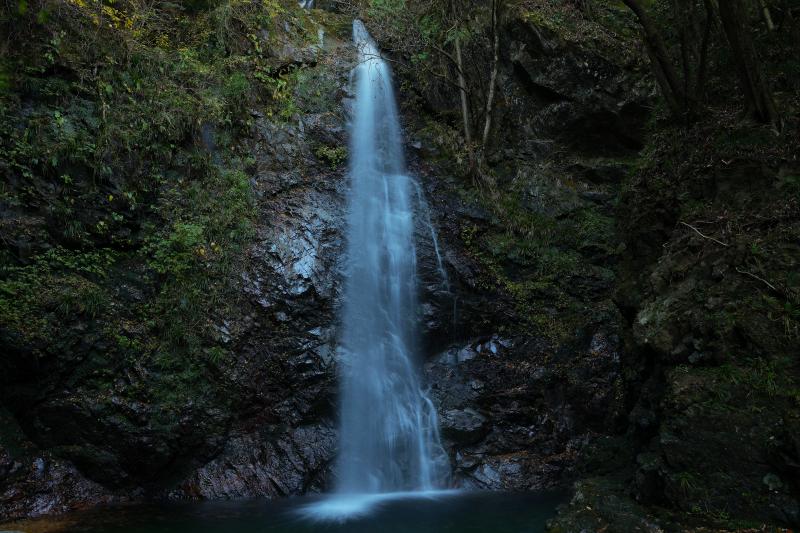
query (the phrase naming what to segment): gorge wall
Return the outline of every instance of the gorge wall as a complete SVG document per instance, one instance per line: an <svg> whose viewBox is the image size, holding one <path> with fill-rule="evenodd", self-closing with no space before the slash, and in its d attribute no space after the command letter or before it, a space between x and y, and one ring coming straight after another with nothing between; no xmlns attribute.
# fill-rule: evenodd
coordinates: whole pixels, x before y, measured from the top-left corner
<svg viewBox="0 0 800 533"><path fill-rule="evenodd" d="M488 180L478 187L465 171L457 90L437 81L424 83L412 73L402 82L409 111L411 136L419 141L419 174L425 177L455 291L455 320L449 348L428 362L426 370L442 411L443 433L450 441L456 475L466 486L523 490L557 486L578 479L572 501L550 525L554 531L734 529L767 523L798 524L797 466L797 279L798 246L797 137L743 120L728 85L708 105L707 116L688 126L668 122L658 104L660 98L636 33L636 22L622 6L604 5L590 17L569 6L555 7L545 2L513 3L500 31L499 99L488 158ZM782 105L796 110L797 84L776 66L775 77L790 95ZM477 85L469 92L485 96L485 87ZM446 298L435 314L447 316Z"/></svg>
<svg viewBox="0 0 800 533"><path fill-rule="evenodd" d="M336 444L334 357L343 242L347 101L354 55L349 36L349 19L312 17L291 1L267 6L237 4L234 10L167 11L168 27L143 27L163 37L150 49L112 24L91 43L97 25L88 6L73 4L31 6L31 14L5 14L32 25L28 48L4 51L11 61L34 61L35 67L14 77L4 108L3 284L0 461L0 516L5 520L61 512L97 503L157 497L186 498L279 497L326 488ZM38 55L53 34L60 40L49 59ZM93 67L104 52L118 62L105 69ZM55 10L43 24L28 19L47 7ZM125 11L111 12L125 27ZM136 121L137 117L155 117L155 125Z"/></svg>

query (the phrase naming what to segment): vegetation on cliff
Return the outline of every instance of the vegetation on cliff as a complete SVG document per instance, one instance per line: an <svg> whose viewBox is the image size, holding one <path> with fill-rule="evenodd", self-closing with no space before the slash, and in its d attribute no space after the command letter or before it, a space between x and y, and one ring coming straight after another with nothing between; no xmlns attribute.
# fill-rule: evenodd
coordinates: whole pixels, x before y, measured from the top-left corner
<svg viewBox="0 0 800 533"><path fill-rule="evenodd" d="M252 182L257 163L250 145L257 119L266 117L278 124L292 121L300 111L331 107L331 80L304 68L319 60L321 26L294 2L277 0L157 2L80 0L4 2L0 7L0 283L0 397L5 421L0 429L4 483L24 482L31 473L20 466L44 451L77 464L89 477L112 486L171 483L189 464L220 445L236 399L222 378L233 358L230 341L246 308L241 278L247 250L255 240L257 201ZM27 513L16 489L4 494L1 513ZM320 145L321 154L333 167L342 164L341 148ZM34 444L12 447L19 424Z"/></svg>

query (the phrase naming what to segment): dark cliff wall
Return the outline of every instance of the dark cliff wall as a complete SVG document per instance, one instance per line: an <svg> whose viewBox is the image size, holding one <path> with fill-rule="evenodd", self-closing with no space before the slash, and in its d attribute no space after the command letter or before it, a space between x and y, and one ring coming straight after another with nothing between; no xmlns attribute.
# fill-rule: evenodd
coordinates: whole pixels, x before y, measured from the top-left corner
<svg viewBox="0 0 800 533"><path fill-rule="evenodd" d="M490 185L478 186L465 172L466 154L460 141L458 95L448 84L414 82L414 74L398 68L414 169L423 178L441 242L451 288L433 300L439 321L430 321L431 355L425 371L440 409L443 434L451 451L456 482L461 486L493 489L532 490L566 486L597 468L615 470L635 456L625 439L632 381L630 354L624 347L625 319L613 299L622 249L615 214L621 187L645 142L644 129L654 94L632 39L606 34L576 18L568 30L521 8L507 13L501 35L498 101L487 164ZM481 86L470 87L472 94L486 93ZM465 55L480 54L467 48Z"/></svg>
<svg viewBox="0 0 800 533"><path fill-rule="evenodd" d="M237 2L173 5L142 12L125 3L103 8L92 2L32 2L3 6L2 82L2 157L0 321L0 520L58 512L96 502L152 496L193 497L284 496L326 486L335 446L334 420L336 311L339 287L347 144L345 102L353 54L349 42L349 21L319 12L313 17L288 0L260 5Z"/></svg>
<svg viewBox="0 0 800 533"><path fill-rule="evenodd" d="M432 335L447 347L425 367L442 415L442 428L452 454L456 477L466 486L523 489L557 486L578 479L574 500L551 526L557 531L686 529L701 525L722 528L798 523L798 352L798 188L797 84L783 37L755 27L787 122L783 134L745 119L725 48L711 48L712 97L695 123L677 124L667 117L638 36L635 19L620 4L598 3L590 15L573 6L539 2L510 2L501 32L499 94L482 187L466 173L457 88L401 67L412 58L396 57L409 132L441 236L453 293L438 304L438 315L448 317ZM485 51L488 36L463 53L477 58L471 95L485 95L491 55Z"/></svg>

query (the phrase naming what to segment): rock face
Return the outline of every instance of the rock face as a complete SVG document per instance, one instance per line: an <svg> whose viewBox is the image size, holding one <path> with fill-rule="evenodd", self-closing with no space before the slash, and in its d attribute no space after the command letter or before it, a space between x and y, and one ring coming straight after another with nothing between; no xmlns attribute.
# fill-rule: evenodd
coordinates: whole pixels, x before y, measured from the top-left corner
<svg viewBox="0 0 800 533"><path fill-rule="evenodd" d="M336 348L345 214L348 77L353 61L346 34L323 35L321 42L289 38L295 30L289 25L253 33L247 42L228 42L232 51L254 51L259 83L270 84L270 111L247 105L234 153L247 158L244 186L254 194L254 219L244 254L224 272L234 288L206 314L216 351L205 350L203 343L188 349L190 360L159 358L160 340L143 339L151 329L133 311L152 297L152 265L121 261L102 287L111 292L108 313L126 317L120 324L104 325L86 318L68 321L39 357L38 347L14 338L12 356L0 362L6 370L2 399L27 451L17 454L9 436L0 435L4 469L11 474L1 493L0 515L17 518L104 501L153 496L204 498L292 495L330 487L335 446ZM416 231L426 378L436 402L458 486L522 490L552 487L578 476L580 451L622 422L620 319L610 301L616 255L606 220L624 165L606 155L628 154L639 142L643 96L632 71L534 24L511 20L505 29L500 84L505 96L498 108L498 124L512 124L493 157L500 189L513 184L514 203L499 206L509 213L522 213L521 233L543 236L533 254L494 207L465 197L458 176L439 160L448 156L409 122L409 169L417 184ZM124 241L142 230L134 224L98 237L121 247L141 246L156 259L183 247L194 262L215 253L215 242L193 241L191 225L157 244ZM212 167L224 161L223 147L229 131L204 121L183 142L200 151L170 171L169 179L181 182L191 175L194 156ZM570 226L577 215L594 232L565 242L544 242L560 219ZM20 250L45 223L40 216L18 217ZM281 94L283 76L299 71L293 94ZM556 152L570 151L557 168L569 170L570 181L553 171ZM602 127L613 131L599 150L592 136ZM176 329L177 344L186 344L191 332ZM123 194L122 185L104 198L110 203ZM175 305L190 307L190 298L180 297Z"/></svg>
<svg viewBox="0 0 800 533"><path fill-rule="evenodd" d="M441 412L442 435L453 456L454 478L458 486L499 490L535 490L559 486L577 475L578 455L588 442L622 423L626 414L618 396L621 374L619 340L596 334L582 346L576 345L560 354L553 354L547 345L528 338L505 339L495 336L477 340L463 347L456 347L443 353L426 365L426 374Z"/></svg>
<svg viewBox="0 0 800 533"><path fill-rule="evenodd" d="M754 126L722 121L696 128L683 148L662 136L652 164L643 169L624 199L625 215L620 218L628 234L628 247L637 254L622 266L627 278L618 291L618 300L631 320L631 349L640 355L642 388L632 411L633 430L646 444L638 456L633 492L642 504L666 503L690 514L699 499L711 509L736 509L739 516L753 520L796 526L800 521L800 495L788 479L796 479L799 452L797 441L799 413L790 391L797 389L797 363L798 341L785 310L792 307L791 271L796 270L798 203L780 184L782 172L796 172L796 139L741 143L734 148L704 149L700 139L737 138ZM667 179L654 163L677 159L691 161ZM787 287L767 296L770 287L752 276L754 267L770 272L771 282ZM783 305L783 325L773 320ZM681 217L676 217L672 205L681 205ZM716 163L697 164L701 155ZM675 184L673 188L662 187L664 178ZM744 222L751 219L760 220L757 225ZM644 219L662 218L646 224ZM663 242L656 250L652 243Z"/></svg>
<svg viewBox="0 0 800 533"><path fill-rule="evenodd" d="M446 320L430 330L434 354L425 367L452 459L457 485L524 490L556 486L579 478L573 501L552 524L553 531L687 529L686 522L731 528L737 519L790 526L798 524L797 449L797 360L786 354L798 353L796 308L797 190L784 176L797 174L797 136L777 139L755 125L736 121L722 112L688 130L675 126L652 127L648 141L642 133L653 88L637 58L586 36L578 40L550 25L523 18L506 21L501 49L499 119L488 157L491 183L479 194L472 194L456 161L465 155L449 141L459 112L452 107L424 122L411 121L410 128L420 141L415 167L428 193L449 279L450 297L431 300ZM422 98L430 110L446 106L441 87L407 97L410 103Z"/></svg>
<svg viewBox="0 0 800 533"><path fill-rule="evenodd" d="M170 493L170 497L187 498L218 499L249 497L267 497L271 498L320 491L326 487L330 476L330 464L336 444L336 433L326 422L326 425L306 425L286 430L267 427L261 432L230 436L222 453L210 462L199 468Z"/></svg>
<svg viewBox="0 0 800 533"><path fill-rule="evenodd" d="M4 441L12 443L17 447L12 455L6 447L0 448L0 476L4 481L0 498L3 504L2 510L4 518L16 518L60 513L73 509L77 502L110 502L122 499L120 495L109 494L108 489L88 479L71 464L52 456L52 454L30 448L16 423L8 413L0 412L0 420L4 428Z"/></svg>
<svg viewBox="0 0 800 533"><path fill-rule="evenodd" d="M332 404L335 389L336 312L339 302L345 212L343 171L332 172L316 160L309 146L321 135L334 135L339 143L346 144L343 113L334 118L311 115L301 117L298 125L278 125L257 116L252 149L258 170L253 180L261 216L254 245L250 250L248 263L242 274L242 288L250 311L242 323L226 329L236 358L225 377L235 392L233 410L236 415L223 448L210 462L202 466L170 492L171 496L211 498L269 496L286 496L324 488L328 482L336 444Z"/></svg>
<svg viewBox="0 0 800 533"><path fill-rule="evenodd" d="M425 371L438 407L458 486L524 490L558 486L579 478L573 501L552 525L553 531L686 529L685 521L730 528L735 519L790 525L798 524L797 449L797 361L786 355L798 353L796 278L789 274L797 264L797 190L784 176L797 174L797 138L772 138L752 124L736 122L722 113L690 130L663 126L643 135L654 87L636 54L585 33L579 38L534 16L507 19L502 35L497 124L487 158L491 183L476 195L456 161L465 155L449 138L458 126L457 96L438 86L406 96L411 107L421 99L433 115L408 125L419 143L413 159L429 198L451 291L427 301L445 320L429 321L432 350ZM654 517L653 506L672 510Z"/></svg>
<svg viewBox="0 0 800 533"><path fill-rule="evenodd" d="M296 105L291 115L274 116L257 107L247 110L246 133L237 149L252 159L248 180L242 185L252 192L255 214L249 243L240 261L227 270L233 289L210 315L214 315L210 329L222 355L208 363L199 347L190 357L202 361L189 369L163 361L125 359L97 333L94 322L71 320L64 329L70 345L48 347L48 357L31 357L22 341L15 343L11 354L0 363L10 371L2 376L3 425L0 435L0 521L67 511L95 503L156 497L189 498L278 497L322 490L331 484L331 466L336 447L335 421L337 310L339 305L345 213L347 100L354 51L348 41L331 36L302 48L289 38L270 60L297 69L331 91L323 97L308 93L308 86L297 83L291 96ZM207 124L199 129L197 143L219 165L217 132ZM144 300L147 287L137 280L121 279L117 288L134 305ZM192 255L216 253L213 244L191 250ZM95 376L117 373L108 383ZM284 37L265 36L272 44Z"/></svg>
<svg viewBox="0 0 800 533"><path fill-rule="evenodd" d="M598 449L613 449L616 436L627 427L624 321L613 301L617 247L612 216L619 185L627 171L625 160L641 147L650 88L641 82L642 72L635 59L614 57L601 48L567 39L551 29L512 17L502 33L497 136L489 156L497 190L476 197L467 194L445 134L425 123L409 119L411 167L425 190L446 276L422 268L428 356L424 372L440 414L441 432L451 456L456 486L498 490L533 490L560 487L584 475ZM445 105L435 90L427 95L431 108ZM587 232L573 236L574 227L586 225Z"/></svg>
<svg viewBox="0 0 800 533"><path fill-rule="evenodd" d="M509 22L504 32L502 89L509 101L500 118L513 126L509 138L514 153L537 154L554 141L575 153L597 155L622 154L640 149L643 145L644 123L647 116L647 98L650 88L635 71L620 68L620 58L611 56L601 50L591 50L592 42L569 42L552 29L517 18Z"/></svg>

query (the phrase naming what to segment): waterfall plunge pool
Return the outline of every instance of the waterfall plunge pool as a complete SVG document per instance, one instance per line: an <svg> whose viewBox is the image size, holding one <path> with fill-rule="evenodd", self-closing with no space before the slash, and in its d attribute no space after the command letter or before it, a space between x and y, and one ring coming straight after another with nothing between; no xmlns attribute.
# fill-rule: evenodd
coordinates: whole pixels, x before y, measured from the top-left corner
<svg viewBox="0 0 800 533"><path fill-rule="evenodd" d="M35 521L6 526L30 533L81 532L92 533L308 533L314 532L345 533L544 533L546 521L555 515L557 505L565 500L563 493L517 493L450 491L432 491L358 496L329 495L314 497L301 497L276 500L238 500L219 502L175 502L101 507L39 522Z"/></svg>

